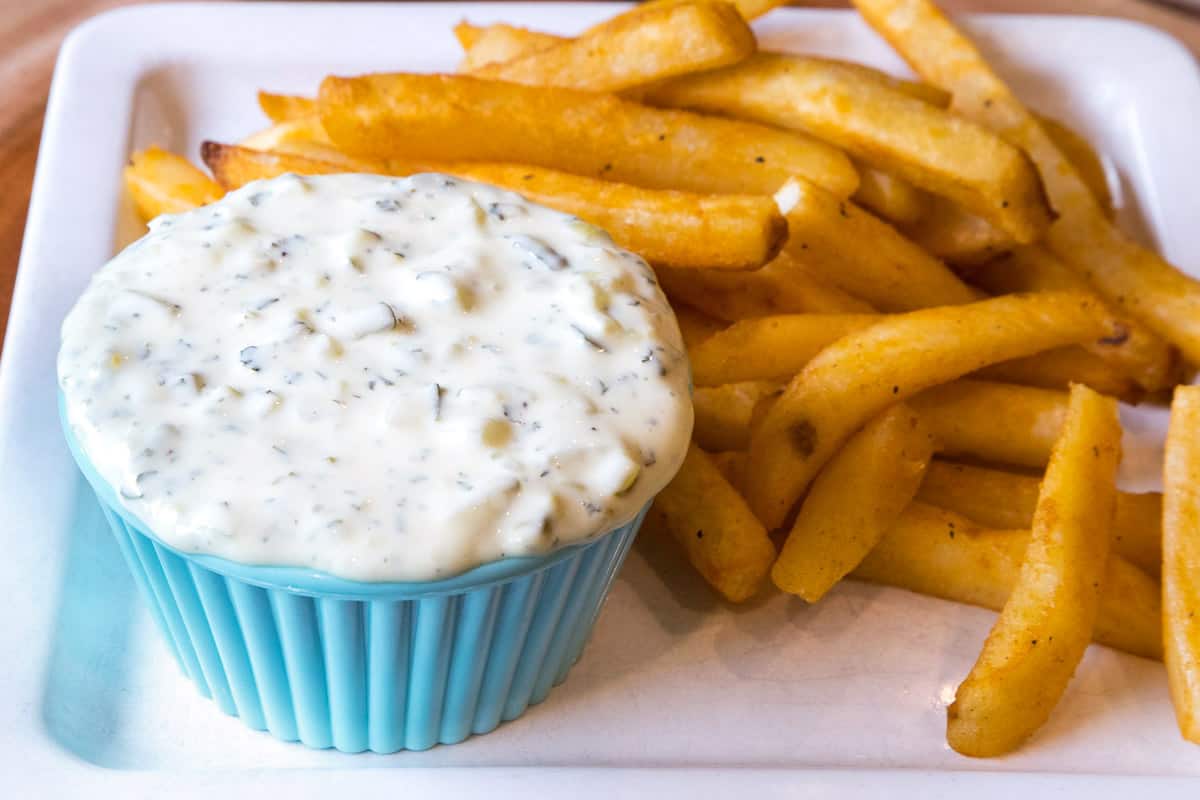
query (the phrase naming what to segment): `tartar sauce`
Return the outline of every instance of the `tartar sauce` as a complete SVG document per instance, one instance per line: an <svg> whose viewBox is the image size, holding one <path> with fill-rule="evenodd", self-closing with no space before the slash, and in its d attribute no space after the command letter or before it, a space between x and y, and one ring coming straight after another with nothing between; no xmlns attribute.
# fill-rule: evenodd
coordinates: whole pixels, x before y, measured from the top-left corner
<svg viewBox="0 0 1200 800"><path fill-rule="evenodd" d="M688 370L677 324L647 265L586 223L492 187L431 174L398 179L364 175L286 176L250 184L211 205L153 221L150 232L99 270L63 324L58 373L70 425L86 454L128 508L170 546L247 563L310 567L355 581L420 580L444 577L502 557L544 553L626 523L673 476L683 458L692 425Z"/></svg>

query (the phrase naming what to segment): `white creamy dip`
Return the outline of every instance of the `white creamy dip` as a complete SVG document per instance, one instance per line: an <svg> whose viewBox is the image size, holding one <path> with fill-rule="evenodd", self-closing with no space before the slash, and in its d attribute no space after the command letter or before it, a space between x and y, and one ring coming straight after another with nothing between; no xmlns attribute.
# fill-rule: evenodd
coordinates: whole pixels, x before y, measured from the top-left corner
<svg viewBox="0 0 1200 800"><path fill-rule="evenodd" d="M212 205L153 221L150 232L99 270L63 324L58 373L70 426L98 472L158 537L177 548L245 563L311 567L355 581L422 580L447 576L505 556L539 554L625 524L676 473L693 426L686 361L676 322L647 265L591 226L498 189L434 174L397 179L363 175L289 176L249 184Z"/></svg>

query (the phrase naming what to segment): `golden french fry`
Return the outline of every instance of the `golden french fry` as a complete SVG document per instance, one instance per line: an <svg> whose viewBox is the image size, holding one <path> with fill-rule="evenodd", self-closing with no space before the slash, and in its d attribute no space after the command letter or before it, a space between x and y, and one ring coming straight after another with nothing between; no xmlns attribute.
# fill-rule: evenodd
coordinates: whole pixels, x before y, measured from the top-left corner
<svg viewBox="0 0 1200 800"><path fill-rule="evenodd" d="M1104 336L1105 321L1092 297L1076 293L1044 293L1029 295L1012 295L959 306L928 309L890 317L862 331L851 333L819 353L794 379L752 435L750 466L746 481L747 501L768 527L776 528L822 466L852 432L889 405L990 364Z"/></svg>
<svg viewBox="0 0 1200 800"><path fill-rule="evenodd" d="M881 318L876 315L799 314L762 317L740 321L715 334L689 350L693 381L698 386L709 386L755 380L789 380L820 352L842 336L875 324Z"/></svg>
<svg viewBox="0 0 1200 800"><path fill-rule="evenodd" d="M782 384L770 381L751 381L712 387L701 387L694 390L693 399L695 419L693 436L703 449L714 452L745 449L749 443L751 423L756 408L763 399L775 396L782 392Z"/></svg>
<svg viewBox="0 0 1200 800"><path fill-rule="evenodd" d="M1179 728L1185 739L1200 744L1200 621L1195 612L1200 603L1200 387L1182 386L1175 389L1164 460L1163 566L1162 579L1164 614L1163 629L1168 682Z"/></svg>
<svg viewBox="0 0 1200 800"><path fill-rule="evenodd" d="M1051 216L1036 169L1023 152L985 128L829 61L769 53L758 53L731 67L679 77L650 87L643 98L652 105L723 114L808 133L835 144L866 163L928 191L951 199L1005 231L1019 242L1035 241L1048 229Z"/></svg>
<svg viewBox="0 0 1200 800"><path fill-rule="evenodd" d="M969 213L957 204L943 197L929 196L926 213L914 222L902 226L903 233L931 254L956 265L971 267L995 258L1016 246L1015 239L982 217Z"/></svg>
<svg viewBox="0 0 1200 800"><path fill-rule="evenodd" d="M619 15L575 38L504 61L484 65L472 71L476 76L538 86L556 86L602 92L615 92L699 70L713 69L736 63L755 51L754 35L735 8L731 4L714 2L684 2L643 9L641 13Z"/></svg>
<svg viewBox="0 0 1200 800"><path fill-rule="evenodd" d="M318 115L317 102L313 99L300 96L272 93L260 90L257 95L259 105L264 114L274 123L281 123L294 121L302 119L315 119Z"/></svg>
<svg viewBox="0 0 1200 800"><path fill-rule="evenodd" d="M1143 388L1132 378L1116 370L1113 364L1083 346L1073 346L1044 352L1023 358L1000 363L973 373L973 377L985 380L1011 383L1050 389L1066 390L1070 383L1081 383L1098 392L1132 403L1139 402L1144 394Z"/></svg>
<svg viewBox="0 0 1200 800"><path fill-rule="evenodd" d="M744 476L746 457L745 451L726 451L709 454L714 465L731 485L740 492L740 487Z"/></svg>
<svg viewBox="0 0 1200 800"><path fill-rule="evenodd" d="M1110 530L1116 496L1115 479L1120 456L1121 434L1116 402L1077 384L1071 388L1067 419L1044 477L1020 574L968 677L959 686L947 713L947 741L958 753L976 757L998 756L1016 749L1045 723L1067 686L1092 637L1109 552Z"/></svg>
<svg viewBox="0 0 1200 800"><path fill-rule="evenodd" d="M335 165L343 172L377 172L383 169L382 165L372 161L349 156L338 150L325 134L317 116L306 116L278 123L239 142L237 146L253 150L289 154ZM239 157L236 153L229 156Z"/></svg>
<svg viewBox="0 0 1200 800"><path fill-rule="evenodd" d="M656 497L646 520L647 530L669 533L683 548L689 561L712 586L731 602L742 602L754 596L762 586L775 558L775 548L762 525L752 514L741 497L713 464L709 457L693 443L678 474Z"/></svg>
<svg viewBox="0 0 1200 800"><path fill-rule="evenodd" d="M940 444L939 453L951 457L968 457L979 460L1035 468L1044 468L1066 417L1067 397L1064 392L1017 385L971 380L960 380L931 388L911 398L910 403L933 432Z"/></svg>
<svg viewBox="0 0 1200 800"><path fill-rule="evenodd" d="M782 253L760 269L748 271L706 270L660 268L656 270L663 289L672 301L690 305L720 319L730 321L786 313L873 313L874 309L866 302L831 284L819 280L786 253Z"/></svg>
<svg viewBox="0 0 1200 800"><path fill-rule="evenodd" d="M860 563L914 498L933 453L934 439L913 410L902 403L892 406L853 435L814 480L770 575L776 587L815 603Z"/></svg>
<svg viewBox="0 0 1200 800"><path fill-rule="evenodd" d="M151 147L133 154L124 170L124 180L139 217L146 222L162 214L179 213L218 200L225 192L207 175L184 158L156 147Z"/></svg>
<svg viewBox="0 0 1200 800"><path fill-rule="evenodd" d="M687 305L675 303L672 307L682 335L685 346L689 349L695 347L714 334L726 327L725 322Z"/></svg>
<svg viewBox="0 0 1200 800"><path fill-rule="evenodd" d="M772 259L786 234L786 224L770 197L742 195L703 195L672 191L652 190L533 167L469 163L417 164L391 160L384 162L363 161L355 167L360 171L402 175L425 171L437 171L510 189L529 199L570 214L607 231L616 243L641 255L651 263L690 268L751 269ZM264 153L234 146L204 143L204 159L222 184L231 189L253 180L289 172L315 174L346 171L348 165L309 157L276 152Z"/></svg>
<svg viewBox="0 0 1200 800"><path fill-rule="evenodd" d="M784 250L795 262L810 268L814 274L885 311L899 311L972 302L982 297L978 291L968 286L942 263L905 238L893 228L864 210L808 181L801 179L789 181L775 196L779 206L786 214L790 233Z"/></svg>
<svg viewBox="0 0 1200 800"><path fill-rule="evenodd" d="M1017 582L1029 537L1029 530L985 530L963 516L914 501L850 577L999 611L1004 605ZM1119 650L1150 659L1163 659L1160 592L1158 582L1116 554L1110 554L1103 579L1100 606L1092 634L1094 641Z"/></svg>
<svg viewBox="0 0 1200 800"><path fill-rule="evenodd" d="M810 179L839 196L849 196L857 187L859 177L846 156L832 146L788 132L746 122L654 109L613 96L560 88L534 87L457 75L389 74L345 78L330 76L322 82L319 96L322 124L335 143L350 154L365 157L519 162L651 188L720 193L772 194L794 174Z"/></svg>
<svg viewBox="0 0 1200 800"><path fill-rule="evenodd" d="M1032 476L968 465L936 460L929 466L917 496L922 501L965 516L977 523L995 529L1027 529L1031 524L1041 481ZM1158 493L1136 493L1118 492L1112 528L1112 550L1153 577L1159 576L1162 558L1162 495Z"/></svg>
<svg viewBox="0 0 1200 800"><path fill-rule="evenodd" d="M1042 114L1034 114L1038 121L1050 138L1079 174L1080 179L1084 182L1095 197L1107 216L1111 219L1114 213L1113 201L1104 164L1099 155L1088 140L1067 125L1052 117Z"/></svg>
<svg viewBox="0 0 1200 800"><path fill-rule="evenodd" d="M896 224L911 224L921 218L927 209L928 195L901 178L866 165L855 163L861 177L859 187L853 198L857 203L891 223Z"/></svg>
<svg viewBox="0 0 1200 800"><path fill-rule="evenodd" d="M972 42L929 0L853 0L867 22L886 38L924 79L954 93L953 110L991 128L1026 151L1038 167L1057 218L1045 237L1048 247L1088 281L1112 306L1136 319L1181 349L1190 363L1200 363L1200 282L1186 275L1153 252L1130 239L1107 219L1103 209L1079 174L1042 127L989 66Z"/></svg>
<svg viewBox="0 0 1200 800"><path fill-rule="evenodd" d="M1181 381L1181 366L1177 350L1142 324L1112 310L1117 329L1124 329L1123 333L1115 337L1085 346L1119 371L1136 381L1140 387L1149 392L1158 392ZM988 291L996 294L1035 291L1089 290L1087 281L1042 246L1019 246L1003 256L972 269L970 280Z"/></svg>

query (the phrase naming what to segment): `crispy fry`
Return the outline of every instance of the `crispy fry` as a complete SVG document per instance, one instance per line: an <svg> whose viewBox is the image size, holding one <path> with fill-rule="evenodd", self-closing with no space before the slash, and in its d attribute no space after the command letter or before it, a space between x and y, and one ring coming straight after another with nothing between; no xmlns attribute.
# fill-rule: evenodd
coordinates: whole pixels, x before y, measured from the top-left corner
<svg viewBox="0 0 1200 800"><path fill-rule="evenodd" d="M922 501L965 516L977 523L995 529L1027 529L1031 524L1041 481L1032 476L968 465L935 460L929 467L917 496ZM1159 576L1162 557L1162 495L1158 493L1136 493L1118 492L1112 528L1113 551L1153 577Z"/></svg>
<svg viewBox="0 0 1200 800"><path fill-rule="evenodd" d="M957 204L943 197L929 196L927 211L916 221L902 226L903 233L933 255L956 265L972 267L977 264L993 259L1017 246L1013 237L981 217L970 213Z"/></svg>
<svg viewBox="0 0 1200 800"><path fill-rule="evenodd" d="M352 155L377 158L403 157L436 160L515 161L657 189L674 189L699 192L770 194L794 174L809 178L839 196L849 196L857 187L858 175L845 155L825 143L751 123L650 108L612 96L559 88L533 87L455 75L390 74L344 78L329 76L322 82L319 99L323 126L334 142Z"/></svg>
<svg viewBox="0 0 1200 800"><path fill-rule="evenodd" d="M808 314L804 315L782 315L743 320L710 337L689 351L693 380L697 386L708 386L754 380L789 380L820 352L842 336L875 324L881 318L875 315Z"/></svg>
<svg viewBox="0 0 1200 800"><path fill-rule="evenodd" d="M663 289L672 301L685 303L723 320L732 321L784 313L871 313L875 310L867 303L839 288L819 280L786 253L782 253L760 269L749 271L657 269L657 273Z"/></svg>
<svg viewBox="0 0 1200 800"><path fill-rule="evenodd" d="M1082 346L1073 346L1044 352L1023 358L1000 363L973 373L973 377L985 380L1004 382L1051 389L1066 390L1070 383L1081 383L1098 392L1132 403L1139 402L1145 392L1135 380L1117 371L1109 362Z"/></svg>
<svg viewBox="0 0 1200 800"><path fill-rule="evenodd" d="M900 403L886 410L849 439L815 479L770 575L776 586L811 603L817 601L860 563L913 499L933 453L934 439L910 407Z"/></svg>
<svg viewBox="0 0 1200 800"><path fill-rule="evenodd" d="M1125 329L1125 334L1109 340L1085 345L1094 353L1137 382L1147 392L1157 392L1174 385L1182 378L1178 352L1164 340L1140 323L1110 310L1115 319L1117 327ZM970 280L993 294L1036 291L1088 290L1088 283L1063 262L1041 246L1020 246L1007 254L973 269Z"/></svg>
<svg viewBox="0 0 1200 800"><path fill-rule="evenodd" d="M693 435L702 448L713 452L745 449L749 442L752 417L758 404L765 398L776 396L782 392L782 383L768 381L752 381L712 387L702 387L694 390L693 399L695 418Z"/></svg>
<svg viewBox="0 0 1200 800"><path fill-rule="evenodd" d="M617 244L638 253L652 263L681 267L749 269L771 260L786 234L786 224L770 198L754 196L708 195L646 189L532 167L467 163L421 164L392 161L360 164L359 170L400 175L423 171L437 171L514 190L529 199L576 216L609 232ZM233 146L204 143L204 159L222 184L230 189L247 182L288 172L315 174L345 171L347 165L285 153L266 153Z"/></svg>
<svg viewBox="0 0 1200 800"><path fill-rule="evenodd" d="M921 218L927 209L928 196L908 182L891 174L860 164L856 164L860 177L860 185L853 198L858 203L889 222L896 224L911 224Z"/></svg>
<svg viewBox="0 0 1200 800"><path fill-rule="evenodd" d="M217 200L225 193L211 178L185 159L156 147L151 147L132 155L124 171L125 184L132 198L139 217L146 222L162 214L179 213Z"/></svg>
<svg viewBox="0 0 1200 800"><path fill-rule="evenodd" d="M1067 398L1064 392L1000 383L970 380L960 380L926 390L909 401L933 432L940 444L939 452L950 457L961 456L986 461L1036 468L1045 467L1054 442L1058 437L1066 416Z"/></svg>
<svg viewBox="0 0 1200 800"><path fill-rule="evenodd" d="M981 126L827 61L759 52L734 66L678 78L650 87L644 99L652 105L725 114L793 130L804 131L836 145L871 166L893 174L921 188L949 198L991 222L1021 242L1032 242L1047 230L1051 217L1035 167L1021 151Z"/></svg>
<svg viewBox="0 0 1200 800"><path fill-rule="evenodd" d="M318 114L317 102L313 99L301 96L272 93L260 90L257 95L258 103L264 114L274 123L283 123L301 119L316 118Z"/></svg>
<svg viewBox="0 0 1200 800"><path fill-rule="evenodd" d="M775 558L776 551L764 528L752 514L739 494L725 479L706 454L693 443L680 470L670 484L658 494L646 520L648 530L668 533L680 543L691 563L710 584L727 599L733 602L744 602L760 590Z"/></svg>
<svg viewBox="0 0 1200 800"><path fill-rule="evenodd" d="M734 7L726 3L688 2L643 9L642 13L619 15L579 36L505 61L483 65L472 71L476 76L532 85L556 86L594 91L617 92L636 86L700 70L714 69L736 63L755 51L754 35Z"/></svg>
<svg viewBox="0 0 1200 800"><path fill-rule="evenodd" d="M805 180L791 180L775 197L787 217L790 235L784 250L797 263L810 267L814 273L885 311L900 311L970 302L979 298L980 293L968 286L942 263L905 238L893 228L864 210Z"/></svg>
<svg viewBox="0 0 1200 800"><path fill-rule="evenodd" d="M1045 723L1068 684L1090 640L1097 615L1109 546L1109 535L1115 500L1115 477L1120 455L1121 430L1115 401L1076 384L1071 388L1067 420L1044 477L1019 577L971 672L959 687L947 714L947 741L958 753L978 757L998 756L1016 749Z"/></svg>
<svg viewBox="0 0 1200 800"><path fill-rule="evenodd" d="M1185 739L1200 744L1200 622L1195 613L1200 600L1200 448L1200 387L1180 386L1175 392L1166 444L1164 468L1163 565L1164 644L1168 681L1179 728Z"/></svg>
<svg viewBox="0 0 1200 800"><path fill-rule="evenodd" d="M1092 298L1074 292L1006 296L961 306L929 309L891 317L867 329L849 334L820 353L796 376L752 436L747 491L748 502L768 527L778 526L820 468L853 431L890 404L993 363L1103 336L1106 325Z"/></svg>
<svg viewBox="0 0 1200 800"><path fill-rule="evenodd" d="M1109 302L1180 348L1190 363L1200 363L1200 283L1126 236L1106 218L1104 211L1078 173L1041 126L989 66L972 43L928 0L853 0L867 22L889 41L924 79L954 93L954 110L987 126L1025 150L1038 167L1057 217L1046 237L1047 246L1087 280Z"/></svg>
<svg viewBox="0 0 1200 800"><path fill-rule="evenodd" d="M1042 114L1035 114L1039 123L1064 156L1075 168L1106 214L1111 220L1114 214L1113 199L1109 188L1107 174L1103 161L1087 139L1077 132L1055 118Z"/></svg>
<svg viewBox="0 0 1200 800"><path fill-rule="evenodd" d="M1017 581L1029 537L1028 530L999 531L982 529L972 521L951 512L914 501L850 577L963 603L1000 611ZM1100 605L1091 638L1101 644L1150 659L1163 659L1160 592L1156 581L1116 554L1110 555L1103 578Z"/></svg>
<svg viewBox="0 0 1200 800"><path fill-rule="evenodd" d="M298 156L338 166L341 172L377 172L386 168L370 160L354 158L338 150L325 134L318 117L308 116L278 123L241 141L238 146L252 150L266 151ZM230 154L236 158L241 154Z"/></svg>

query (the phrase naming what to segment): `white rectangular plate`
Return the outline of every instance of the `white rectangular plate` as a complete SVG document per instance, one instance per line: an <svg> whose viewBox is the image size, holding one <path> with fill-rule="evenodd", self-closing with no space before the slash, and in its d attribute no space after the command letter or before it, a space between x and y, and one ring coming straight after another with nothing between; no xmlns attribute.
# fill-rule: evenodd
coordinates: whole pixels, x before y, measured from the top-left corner
<svg viewBox="0 0 1200 800"><path fill-rule="evenodd" d="M60 439L54 401L58 323L93 271L138 230L121 192L120 169L131 150L154 142L194 156L201 139L235 140L265 124L254 105L256 88L309 92L328 72L452 69L459 54L449 27L464 16L481 23L502 20L569 33L613 12L611 4L374 5L269 4L144 6L103 15L75 31L64 46L54 82L0 379L0 506L5 517L0 636L9 650L0 667L0 769L13 796L72 796L86 788L122 795L257 797L264 791L310 794L436 792L438 796L536 796L560 790L578 797L716 795L755 790L767 796L796 796L797 788L849 797L924 797L958 787L981 797L1007 797L1018 791L1114 796L1149 778L1158 796L1181 796L1200 787L1200 752L1177 736L1161 666L1094 646L1048 726L1019 754L995 761L964 760L943 744L945 705L972 662L994 616L988 612L867 585L845 584L815 608L777 594L747 608L726 607L662 544L643 540L622 573L585 657L547 702L493 734L427 752L380 756L315 752L247 730L195 694L156 639L113 544ZM976 17L969 25L1031 104L1081 128L1111 159L1122 197L1124 222L1190 270L1200 266L1196 194L1200 172L1193 145L1200 130L1200 80L1190 56L1173 40L1146 27L1091 17ZM904 72L899 60L849 12L775 11L756 27L770 47L849 57ZM1132 485L1144 483L1158 470L1160 418L1134 412L1125 472Z"/></svg>

